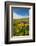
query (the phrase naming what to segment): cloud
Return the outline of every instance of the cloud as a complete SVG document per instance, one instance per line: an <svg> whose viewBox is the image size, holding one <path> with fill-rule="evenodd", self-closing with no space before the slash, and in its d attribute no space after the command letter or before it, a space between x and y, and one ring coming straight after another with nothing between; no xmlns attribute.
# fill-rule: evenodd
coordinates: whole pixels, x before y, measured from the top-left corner
<svg viewBox="0 0 36 46"><path fill-rule="evenodd" d="M28 16L23 16L16 14L18 13L13 12L13 19L19 19L24 18L28 18Z"/></svg>

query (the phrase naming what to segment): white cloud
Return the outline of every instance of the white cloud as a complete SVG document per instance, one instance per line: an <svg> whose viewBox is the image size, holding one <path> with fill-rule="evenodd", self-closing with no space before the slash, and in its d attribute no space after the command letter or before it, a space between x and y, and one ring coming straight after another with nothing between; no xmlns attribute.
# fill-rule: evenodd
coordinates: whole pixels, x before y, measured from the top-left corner
<svg viewBox="0 0 36 46"><path fill-rule="evenodd" d="M13 13L13 19L19 19L24 18L28 18L28 16L23 16L19 15L14 12Z"/></svg>

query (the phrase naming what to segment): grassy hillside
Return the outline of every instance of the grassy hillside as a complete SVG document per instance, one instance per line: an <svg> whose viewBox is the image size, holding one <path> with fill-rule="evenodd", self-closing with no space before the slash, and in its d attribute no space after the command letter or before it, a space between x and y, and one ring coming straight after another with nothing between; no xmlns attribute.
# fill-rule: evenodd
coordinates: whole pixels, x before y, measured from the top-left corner
<svg viewBox="0 0 36 46"><path fill-rule="evenodd" d="M29 35L29 18L24 18L20 19L16 19L14 20L13 18L13 36L20 36Z"/></svg>

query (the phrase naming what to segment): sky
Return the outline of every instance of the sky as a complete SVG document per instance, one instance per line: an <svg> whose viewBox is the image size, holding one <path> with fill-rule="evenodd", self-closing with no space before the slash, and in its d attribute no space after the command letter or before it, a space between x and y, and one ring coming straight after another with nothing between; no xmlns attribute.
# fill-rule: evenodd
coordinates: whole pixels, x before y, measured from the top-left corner
<svg viewBox="0 0 36 46"><path fill-rule="evenodd" d="M16 19L24 18L29 16L29 8L24 8L14 7L13 10L13 18Z"/></svg>

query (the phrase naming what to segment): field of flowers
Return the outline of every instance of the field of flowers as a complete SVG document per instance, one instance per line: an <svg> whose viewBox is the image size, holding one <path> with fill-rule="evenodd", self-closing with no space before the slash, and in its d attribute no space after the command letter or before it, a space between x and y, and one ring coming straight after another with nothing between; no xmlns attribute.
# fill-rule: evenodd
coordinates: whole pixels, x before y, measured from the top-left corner
<svg viewBox="0 0 36 46"><path fill-rule="evenodd" d="M24 36L29 35L29 18L23 18L21 19L17 19L13 20L13 36Z"/></svg>

